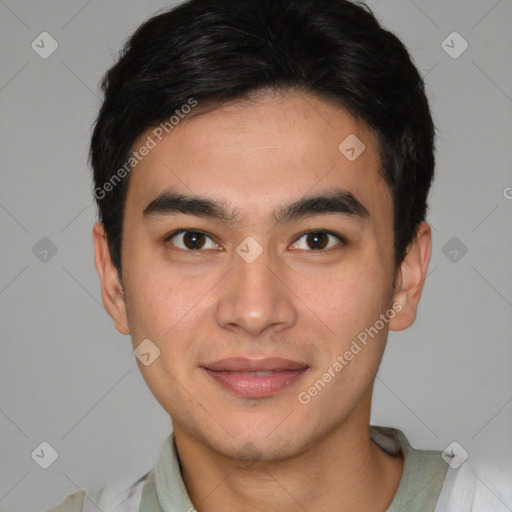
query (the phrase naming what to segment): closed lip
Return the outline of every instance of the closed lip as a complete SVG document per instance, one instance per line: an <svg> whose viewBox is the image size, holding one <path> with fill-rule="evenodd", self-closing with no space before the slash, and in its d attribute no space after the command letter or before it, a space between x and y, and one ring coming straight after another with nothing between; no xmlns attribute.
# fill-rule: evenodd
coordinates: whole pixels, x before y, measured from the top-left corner
<svg viewBox="0 0 512 512"><path fill-rule="evenodd" d="M285 371L300 370L307 369L309 365L304 363L287 359L279 358L251 359L242 357L233 357L223 359L200 366L211 371L247 372L274 371L274 372Z"/></svg>

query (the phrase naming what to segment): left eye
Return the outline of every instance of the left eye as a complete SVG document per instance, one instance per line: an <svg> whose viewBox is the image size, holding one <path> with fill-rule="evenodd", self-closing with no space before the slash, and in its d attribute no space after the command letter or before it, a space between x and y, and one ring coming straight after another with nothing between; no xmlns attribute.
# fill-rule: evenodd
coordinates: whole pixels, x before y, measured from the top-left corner
<svg viewBox="0 0 512 512"><path fill-rule="evenodd" d="M343 243L344 241L340 236L333 233L326 231L310 231L305 233L291 246L297 249L301 249L318 251L332 248L332 244L329 246L329 237L336 238L339 242ZM299 240L303 239L304 237L307 247L296 247Z"/></svg>

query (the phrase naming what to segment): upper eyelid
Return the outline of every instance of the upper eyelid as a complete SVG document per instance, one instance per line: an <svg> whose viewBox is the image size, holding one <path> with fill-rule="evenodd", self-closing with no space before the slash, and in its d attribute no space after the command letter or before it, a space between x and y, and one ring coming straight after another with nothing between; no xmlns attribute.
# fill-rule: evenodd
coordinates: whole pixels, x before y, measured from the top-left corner
<svg viewBox="0 0 512 512"><path fill-rule="evenodd" d="M294 243L301 238L306 235L310 233L315 233L319 232L327 234L335 237L339 239L341 242L346 243L346 238L342 235L335 232L331 230L327 229L317 228L319 229L310 229L302 232L295 238L293 243Z"/></svg>
<svg viewBox="0 0 512 512"><path fill-rule="evenodd" d="M190 229L186 229L182 228L184 229L178 229L171 232L164 236L166 241L180 234L191 232L196 233L200 233L205 235L213 239L214 237L208 233L202 230L198 229L188 228Z"/></svg>
<svg viewBox="0 0 512 512"><path fill-rule="evenodd" d="M177 229L179 230L175 230L168 234L164 236L164 241L167 242L171 239L178 235L191 232L194 233L199 233L204 235L211 239L213 242L217 243L214 236L213 236L207 232L197 229Z"/></svg>

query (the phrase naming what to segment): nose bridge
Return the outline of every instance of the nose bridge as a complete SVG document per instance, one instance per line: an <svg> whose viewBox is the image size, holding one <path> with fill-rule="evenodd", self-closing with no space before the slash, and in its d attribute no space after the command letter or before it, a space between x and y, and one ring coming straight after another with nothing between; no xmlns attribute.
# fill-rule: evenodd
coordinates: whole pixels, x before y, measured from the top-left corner
<svg viewBox="0 0 512 512"><path fill-rule="evenodd" d="M268 251L264 251L252 261L245 260L244 258L239 256L234 259L234 267L233 278L237 281L240 298L250 298L253 296L256 298L263 298L266 293L270 293L275 284L272 282L276 279L270 269L270 255Z"/></svg>
<svg viewBox="0 0 512 512"><path fill-rule="evenodd" d="M272 324L282 324L282 327L291 325L296 319L296 314L289 291L275 274L277 270L273 268L278 264L268 251L253 240L247 239L238 246L233 259L233 270L229 273L228 280L221 293L217 310L217 322L224 327L237 327L244 330L253 335L257 335Z"/></svg>

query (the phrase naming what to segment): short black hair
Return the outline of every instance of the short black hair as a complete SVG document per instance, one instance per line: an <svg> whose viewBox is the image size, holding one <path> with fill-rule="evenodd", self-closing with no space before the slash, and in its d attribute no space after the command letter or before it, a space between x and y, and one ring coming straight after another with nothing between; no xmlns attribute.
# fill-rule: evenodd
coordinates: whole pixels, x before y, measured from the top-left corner
<svg viewBox="0 0 512 512"><path fill-rule="evenodd" d="M403 259L421 221L425 220L428 194L434 174L435 160L434 152L435 130L422 78L405 47L395 35L381 26L367 5L346 0L189 0L154 16L141 25L126 43L117 62L107 72L101 82L104 99L92 133L89 158L93 169L95 193L101 219L105 228L112 260L121 277L121 246L124 209L131 168L137 164L129 159L134 143L145 131L169 119L194 100L198 113L202 105L221 104L232 100L243 99L262 90L288 91L295 90L315 95L345 108L355 117L364 121L378 136L383 176L392 193L394 214L394 259L397 266Z"/></svg>

